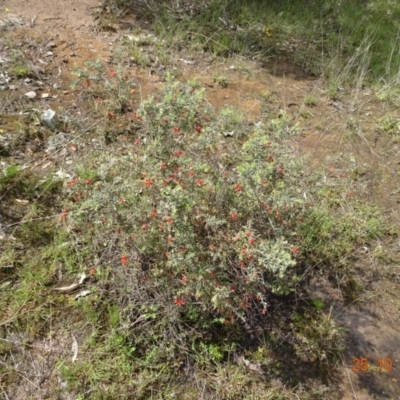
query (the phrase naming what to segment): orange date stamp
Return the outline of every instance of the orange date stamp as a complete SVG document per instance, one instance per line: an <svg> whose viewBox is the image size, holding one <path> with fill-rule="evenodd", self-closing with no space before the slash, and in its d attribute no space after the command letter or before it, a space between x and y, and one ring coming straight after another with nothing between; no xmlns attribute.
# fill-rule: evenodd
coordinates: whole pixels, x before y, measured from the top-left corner
<svg viewBox="0 0 400 400"><path fill-rule="evenodd" d="M390 357L384 358L386 359L380 358L376 361L378 365L373 364L369 364L368 359L364 357L358 358L356 357L352 360L354 365L353 366L352 371L357 372L377 371L382 372L390 372L393 368L393 362L391 358Z"/></svg>

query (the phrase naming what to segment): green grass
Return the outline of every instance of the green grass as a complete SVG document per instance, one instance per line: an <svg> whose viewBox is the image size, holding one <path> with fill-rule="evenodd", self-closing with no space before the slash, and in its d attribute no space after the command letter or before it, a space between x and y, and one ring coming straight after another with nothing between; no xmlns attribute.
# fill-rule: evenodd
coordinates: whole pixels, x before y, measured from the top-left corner
<svg viewBox="0 0 400 400"><path fill-rule="evenodd" d="M400 66L399 49L396 39L399 29L400 5L388 0L346 0L339 3L332 0L319 0L307 2L301 0L269 1L253 0L248 2L219 0L211 0L204 3L186 2L189 6L186 11L184 7L179 8L167 2L149 2L153 11L148 17L153 21L152 29L170 45L179 49L184 44L188 46L191 52L207 51L216 57L237 54L256 58L262 61L274 60L278 55L297 65L307 73L325 76L331 83L336 93L338 87L345 85L355 85L360 79L369 84L379 80L387 83L397 78Z"/></svg>

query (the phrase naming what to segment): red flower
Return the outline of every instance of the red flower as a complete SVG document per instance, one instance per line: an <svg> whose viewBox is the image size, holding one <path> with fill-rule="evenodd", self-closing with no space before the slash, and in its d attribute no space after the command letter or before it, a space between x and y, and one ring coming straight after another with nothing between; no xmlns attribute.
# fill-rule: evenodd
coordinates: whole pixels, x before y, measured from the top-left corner
<svg viewBox="0 0 400 400"><path fill-rule="evenodd" d="M238 217L237 213L233 212L232 213L231 211L230 216L232 220L237 220L238 218Z"/></svg>
<svg viewBox="0 0 400 400"><path fill-rule="evenodd" d="M167 164L164 162L160 165L160 169L163 170L165 170L167 168Z"/></svg>
<svg viewBox="0 0 400 400"><path fill-rule="evenodd" d="M262 313L264 316L267 312L267 309L264 308L262 311Z"/></svg>
<svg viewBox="0 0 400 400"><path fill-rule="evenodd" d="M152 213L150 214L150 218L155 218L157 215L157 209L153 209Z"/></svg>
<svg viewBox="0 0 400 400"><path fill-rule="evenodd" d="M256 239L254 238L250 238L248 241L249 244L251 245L255 243Z"/></svg>
<svg viewBox="0 0 400 400"><path fill-rule="evenodd" d="M292 254L295 255L299 252L299 248L297 247L293 247L292 250Z"/></svg>
<svg viewBox="0 0 400 400"><path fill-rule="evenodd" d="M176 305L181 306L185 304L185 300L177 297L174 297L174 301Z"/></svg>
<svg viewBox="0 0 400 400"><path fill-rule="evenodd" d="M113 70L110 74L111 77L115 77L116 76L116 72L114 71Z"/></svg>
<svg viewBox="0 0 400 400"><path fill-rule="evenodd" d="M181 132L180 128L176 127L173 127L174 132L178 133Z"/></svg>
<svg viewBox="0 0 400 400"><path fill-rule="evenodd" d="M202 128L201 126L197 125L196 124L195 129L196 131L200 132Z"/></svg>
<svg viewBox="0 0 400 400"><path fill-rule="evenodd" d="M165 254L166 258L169 258L170 257L170 253L168 252L163 253Z"/></svg>
<svg viewBox="0 0 400 400"><path fill-rule="evenodd" d="M197 179L196 181L196 185L199 186L200 186L200 187L205 185L204 181L201 179Z"/></svg>
<svg viewBox="0 0 400 400"><path fill-rule="evenodd" d="M184 284L187 282L187 278L186 275L182 275L181 279L180 280L181 283Z"/></svg>
<svg viewBox="0 0 400 400"><path fill-rule="evenodd" d="M240 265L242 268L246 267L246 264L243 260L242 262L241 260Z"/></svg>
<svg viewBox="0 0 400 400"><path fill-rule="evenodd" d="M181 150L177 150L177 152L176 150L174 154L177 156L181 156L183 153L183 151Z"/></svg>
<svg viewBox="0 0 400 400"><path fill-rule="evenodd" d="M151 187L153 185L154 181L153 179L147 178L144 183L145 186L147 187Z"/></svg>
<svg viewBox="0 0 400 400"><path fill-rule="evenodd" d="M195 172L194 171L190 171L189 170L188 175L192 177L195 176Z"/></svg>
<svg viewBox="0 0 400 400"><path fill-rule="evenodd" d="M85 80L83 84L85 87L90 87L91 85L90 81L89 80Z"/></svg>
<svg viewBox="0 0 400 400"><path fill-rule="evenodd" d="M143 119L138 115L136 111L134 111L133 114L134 118L139 121ZM135 144L137 144L136 141Z"/></svg>
<svg viewBox="0 0 400 400"><path fill-rule="evenodd" d="M124 256L121 256L121 263L124 267L125 266L127 265L128 257L126 255L122 255Z"/></svg>
<svg viewBox="0 0 400 400"><path fill-rule="evenodd" d="M174 222L174 221L171 217L167 216L166 215L165 219L167 223L173 224Z"/></svg>
<svg viewBox="0 0 400 400"><path fill-rule="evenodd" d="M147 224L143 224L141 227L142 230L144 231L148 229L148 225Z"/></svg>
<svg viewBox="0 0 400 400"><path fill-rule="evenodd" d="M89 185L90 185L94 182L90 179L88 179L87 181L86 179L86 184Z"/></svg>
<svg viewBox="0 0 400 400"><path fill-rule="evenodd" d="M236 184L235 183L234 188L236 192L240 192L243 188L244 187L238 184Z"/></svg>
<svg viewBox="0 0 400 400"><path fill-rule="evenodd" d="M68 215L69 210L67 209L63 209L62 211L61 220L65 220L66 218L67 213Z"/></svg>
<svg viewBox="0 0 400 400"><path fill-rule="evenodd" d="M107 112L107 116L109 120L111 120L115 121L116 117L116 115L111 112Z"/></svg>
<svg viewBox="0 0 400 400"><path fill-rule="evenodd" d="M95 268L91 268L89 272L90 275L95 275L97 271L96 270Z"/></svg>

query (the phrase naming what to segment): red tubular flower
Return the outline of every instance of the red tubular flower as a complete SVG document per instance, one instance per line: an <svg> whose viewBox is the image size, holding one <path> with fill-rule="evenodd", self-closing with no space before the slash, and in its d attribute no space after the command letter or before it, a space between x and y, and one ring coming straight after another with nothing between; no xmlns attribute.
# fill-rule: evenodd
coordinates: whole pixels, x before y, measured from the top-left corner
<svg viewBox="0 0 400 400"><path fill-rule="evenodd" d="M174 296L174 301L176 305L181 306L185 304L185 300L181 298L175 297Z"/></svg>
<svg viewBox="0 0 400 400"><path fill-rule="evenodd" d="M234 186L235 191L238 192L242 191L243 187L242 185L236 184Z"/></svg>
<svg viewBox="0 0 400 400"><path fill-rule="evenodd" d="M153 185L154 181L153 179L147 178L144 183L145 186L147 187L151 187Z"/></svg>
<svg viewBox="0 0 400 400"><path fill-rule="evenodd" d="M126 255L122 255L124 256L121 256L121 263L124 267L125 266L127 265L128 257Z"/></svg>
<svg viewBox="0 0 400 400"><path fill-rule="evenodd" d="M153 209L152 213L150 214L150 218L155 218L157 215L157 209Z"/></svg>
<svg viewBox="0 0 400 400"><path fill-rule="evenodd" d="M196 179L196 185L202 187L200 186L204 186L205 184L203 180L201 179Z"/></svg>

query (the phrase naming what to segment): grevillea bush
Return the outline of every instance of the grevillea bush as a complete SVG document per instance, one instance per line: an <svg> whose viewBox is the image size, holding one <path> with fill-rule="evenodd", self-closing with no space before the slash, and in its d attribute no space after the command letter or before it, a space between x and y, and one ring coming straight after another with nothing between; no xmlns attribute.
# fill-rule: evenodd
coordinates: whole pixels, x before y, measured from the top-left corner
<svg viewBox="0 0 400 400"><path fill-rule="evenodd" d="M128 115L133 145L121 141L120 156L101 153L90 167L81 167L80 177L74 177L67 186L75 203L66 223L75 224L90 222L87 233L92 236L90 244L99 256L95 264L100 277L102 271L121 277L121 269L125 271L119 285L123 287L121 298L127 296L131 302L147 312L173 306L176 310L175 317L203 326L213 323L232 323L268 313L268 299L271 294L288 294L298 280L299 267L309 254L318 255L313 245L314 238L323 235L329 241L329 230L315 216L320 214L317 203L322 201L325 192L321 191L321 176L305 174L303 162L291 144L296 131L284 112L266 124L231 127L233 133L227 136L219 116L203 106L204 90L169 81L161 99L157 102L152 98L142 102L138 109ZM101 252L101 243L104 239L104 229L100 232L93 227L95 223L105 225L114 233L106 254ZM339 196L343 188L336 183L329 190ZM358 233L357 240L366 236L367 230ZM126 119L127 115L116 115L120 118Z"/></svg>

